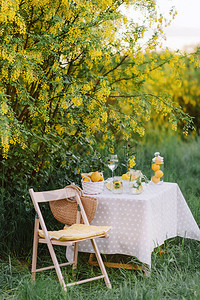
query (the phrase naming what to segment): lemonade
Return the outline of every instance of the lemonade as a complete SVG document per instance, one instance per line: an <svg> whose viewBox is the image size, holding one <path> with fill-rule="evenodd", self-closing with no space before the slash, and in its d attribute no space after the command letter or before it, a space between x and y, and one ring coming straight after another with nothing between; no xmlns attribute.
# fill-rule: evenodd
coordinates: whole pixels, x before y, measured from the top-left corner
<svg viewBox="0 0 200 300"><path fill-rule="evenodd" d="M115 177L113 178L112 187L112 192L115 194L121 194L123 192L123 188L122 179L121 177Z"/></svg>

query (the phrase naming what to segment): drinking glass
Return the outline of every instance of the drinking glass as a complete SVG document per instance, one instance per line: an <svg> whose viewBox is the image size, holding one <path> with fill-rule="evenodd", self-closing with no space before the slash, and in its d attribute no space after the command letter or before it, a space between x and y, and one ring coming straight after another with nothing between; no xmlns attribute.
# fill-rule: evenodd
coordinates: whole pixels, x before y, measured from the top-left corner
<svg viewBox="0 0 200 300"><path fill-rule="evenodd" d="M112 192L115 194L121 194L123 192L123 188L122 177L118 176L116 176L113 178L112 185Z"/></svg>
<svg viewBox="0 0 200 300"><path fill-rule="evenodd" d="M113 177L113 173L116 168L117 168L118 164L118 158L116 154L109 154L107 160L107 164L108 168L112 171L112 179Z"/></svg>

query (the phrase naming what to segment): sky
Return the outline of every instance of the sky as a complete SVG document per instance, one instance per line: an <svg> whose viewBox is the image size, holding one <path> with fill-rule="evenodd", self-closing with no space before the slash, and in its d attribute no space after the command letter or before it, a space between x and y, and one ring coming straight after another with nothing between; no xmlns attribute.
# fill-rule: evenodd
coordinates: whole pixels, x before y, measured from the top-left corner
<svg viewBox="0 0 200 300"><path fill-rule="evenodd" d="M185 47L189 49L191 45L200 45L200 0L157 0L162 11L168 10L171 6L175 6L177 13L176 17L168 28L166 28L166 32L167 40L165 44L168 47L173 50L182 49L180 50L185 50Z"/></svg>
<svg viewBox="0 0 200 300"><path fill-rule="evenodd" d="M163 42L163 46L171 49L169 50L186 50L190 51L193 47L190 46L200 45L200 0L157 0L157 4L160 6L160 11L164 16L168 18L170 9L174 5L177 12L177 14L174 20L172 20L171 25L165 29L166 38L167 38L166 42ZM125 12L129 17L133 19L137 19L138 15L136 15L134 11L129 10Z"/></svg>

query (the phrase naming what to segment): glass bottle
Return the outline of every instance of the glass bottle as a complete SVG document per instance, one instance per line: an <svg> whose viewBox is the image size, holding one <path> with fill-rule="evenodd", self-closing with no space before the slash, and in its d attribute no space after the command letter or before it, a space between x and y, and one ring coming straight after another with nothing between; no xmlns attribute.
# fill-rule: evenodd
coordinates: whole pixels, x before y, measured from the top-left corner
<svg viewBox="0 0 200 300"><path fill-rule="evenodd" d="M160 153L158 152L157 151L154 155L156 156L152 159L151 170L151 182L155 183L156 184L162 184L164 180L164 158L160 156Z"/></svg>

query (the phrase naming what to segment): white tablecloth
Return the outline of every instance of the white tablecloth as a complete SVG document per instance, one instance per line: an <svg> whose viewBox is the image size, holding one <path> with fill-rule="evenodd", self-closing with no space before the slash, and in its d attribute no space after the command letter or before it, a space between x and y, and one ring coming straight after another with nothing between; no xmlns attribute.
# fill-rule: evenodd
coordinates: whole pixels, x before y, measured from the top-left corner
<svg viewBox="0 0 200 300"><path fill-rule="evenodd" d="M151 268L151 253L157 245L162 245L166 239L178 236L193 239L200 241L200 230L177 184L175 183L164 183L161 185L149 184L145 191L141 195L119 194L113 194L109 191L105 191L99 195L95 195L98 200L98 205L97 212L94 219L91 224L94 225L111 225L112 229L109 234L109 239L98 239L97 243L101 254L123 254L137 257L143 263L148 264ZM93 251L90 242L81 242L79 247L79 251L92 253Z"/></svg>

